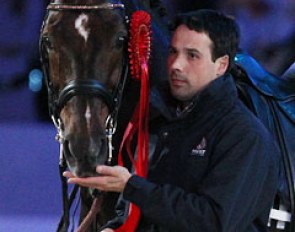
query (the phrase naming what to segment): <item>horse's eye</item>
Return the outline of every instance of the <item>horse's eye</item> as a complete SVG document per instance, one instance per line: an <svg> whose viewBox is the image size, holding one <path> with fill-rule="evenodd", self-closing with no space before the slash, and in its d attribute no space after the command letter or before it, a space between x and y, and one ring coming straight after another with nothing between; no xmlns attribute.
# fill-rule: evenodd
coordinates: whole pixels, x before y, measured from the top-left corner
<svg viewBox="0 0 295 232"><path fill-rule="evenodd" d="M125 36L119 36L117 39L116 44L117 45L115 45L117 49L118 49L122 48L125 42L126 38Z"/></svg>
<svg viewBox="0 0 295 232"><path fill-rule="evenodd" d="M53 49L53 45L52 42L48 36L44 36L42 40L44 41L42 41L46 48L49 49Z"/></svg>

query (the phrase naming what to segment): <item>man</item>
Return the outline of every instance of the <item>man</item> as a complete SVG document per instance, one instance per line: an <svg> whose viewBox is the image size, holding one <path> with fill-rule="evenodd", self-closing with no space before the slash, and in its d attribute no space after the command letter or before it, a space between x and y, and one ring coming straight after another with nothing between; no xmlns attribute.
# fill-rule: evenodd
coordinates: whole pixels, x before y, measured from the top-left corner
<svg viewBox="0 0 295 232"><path fill-rule="evenodd" d="M234 82L229 72L234 63L234 57L238 48L239 32L235 21L213 10L202 10L181 15L176 19L168 59L169 85L165 85L152 92L152 105L157 112L150 121L150 160L147 180L131 174L123 167L98 166L97 171L102 176L89 178L76 178L69 173L65 173L70 182L107 191L122 192L122 199L119 205L129 205L125 202L130 202L138 206L141 211L140 223L136 231L143 231L147 232L188 231L212 232L217 231L235 232L252 231L267 231L267 223L270 209L276 192L278 179L278 150L269 134L263 126L238 98ZM122 224L126 217L123 210L119 217L108 223L103 231L108 232Z"/></svg>

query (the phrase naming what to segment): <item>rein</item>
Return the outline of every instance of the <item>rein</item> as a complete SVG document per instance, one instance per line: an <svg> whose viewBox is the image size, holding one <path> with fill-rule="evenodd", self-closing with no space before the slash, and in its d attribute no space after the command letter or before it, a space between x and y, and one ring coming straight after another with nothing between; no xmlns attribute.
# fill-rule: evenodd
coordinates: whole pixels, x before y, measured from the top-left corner
<svg viewBox="0 0 295 232"><path fill-rule="evenodd" d="M111 112L107 118L106 123L106 135L108 142L108 158L107 163L110 164L113 156L112 152L113 148L112 143L112 137L116 130L118 111L121 104L122 97L129 70L128 63L127 48L126 44L124 48L125 55L123 55L122 67L123 67L120 80L115 90L111 93L100 81L91 79L83 80L71 80L58 94L54 89L53 84L50 79L49 63L48 38L44 36L42 36L39 43L42 67L46 83L48 94L49 113L57 130L56 140L60 142L60 152L59 171L62 184L63 202L63 215L59 223L57 231L60 232L66 232L70 224L69 219L70 209L78 191L78 186L76 185L68 197L68 192L67 179L62 174L67 168L65 157L65 152L68 151L66 142L64 137L62 121L61 122L60 113L62 109L72 97L80 95L86 95L100 98L104 101ZM50 3L47 7L47 15L43 23L41 33L45 25L45 21L48 16L49 11L55 11L100 10L104 10L125 9L124 4L119 4L105 3L97 5L86 5L64 4ZM88 214L78 229L79 232L87 231L95 215L100 211L101 205L101 198L103 194L96 194L93 205Z"/></svg>

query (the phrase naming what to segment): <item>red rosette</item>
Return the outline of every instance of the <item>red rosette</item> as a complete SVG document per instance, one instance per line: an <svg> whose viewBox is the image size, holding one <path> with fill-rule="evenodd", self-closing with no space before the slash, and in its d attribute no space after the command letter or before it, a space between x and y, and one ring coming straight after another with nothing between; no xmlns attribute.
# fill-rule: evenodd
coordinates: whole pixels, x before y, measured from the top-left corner
<svg viewBox="0 0 295 232"><path fill-rule="evenodd" d="M140 81L140 97L139 102L128 125L123 136L118 156L118 164L124 167L122 153L123 149L125 149L133 165L135 174L144 178L147 176L148 164L148 156L149 152L148 148L149 140L148 126L149 114L149 80L148 63L150 55L151 39L151 17L146 11L137 11L133 13L130 24L130 37L128 47L130 62L130 66L131 74L135 79ZM123 225L115 230L117 232L134 232L136 229L139 222L141 213L139 208L131 202L128 217ZM137 157L134 157L131 147L132 141L136 133L138 134L137 143Z"/></svg>
<svg viewBox="0 0 295 232"><path fill-rule="evenodd" d="M151 18L149 14L144 11L140 10L133 13L131 19L129 33L130 31L130 37L128 45L129 56L130 60L131 74L135 79L140 79L141 75L141 67L143 63L147 64L150 56L151 38Z"/></svg>

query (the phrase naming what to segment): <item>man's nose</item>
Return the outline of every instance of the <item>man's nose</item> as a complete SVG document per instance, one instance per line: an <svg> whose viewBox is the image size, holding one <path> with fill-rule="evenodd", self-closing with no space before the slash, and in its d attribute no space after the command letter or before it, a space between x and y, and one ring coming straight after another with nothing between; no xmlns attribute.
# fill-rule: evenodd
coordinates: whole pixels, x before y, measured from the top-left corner
<svg viewBox="0 0 295 232"><path fill-rule="evenodd" d="M174 70L179 70L179 71L183 70L185 63L183 57L180 55L176 55L171 61L170 68Z"/></svg>

